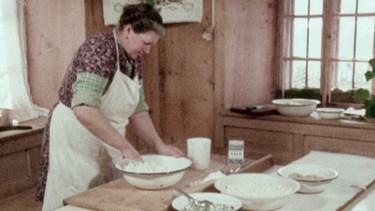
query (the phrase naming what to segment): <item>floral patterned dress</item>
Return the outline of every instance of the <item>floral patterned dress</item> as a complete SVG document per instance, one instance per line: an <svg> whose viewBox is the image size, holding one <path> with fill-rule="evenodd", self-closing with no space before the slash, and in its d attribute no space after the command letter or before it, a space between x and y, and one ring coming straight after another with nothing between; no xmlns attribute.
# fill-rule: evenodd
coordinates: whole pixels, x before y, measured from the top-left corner
<svg viewBox="0 0 375 211"><path fill-rule="evenodd" d="M116 63L117 59L116 45L121 48L119 44L115 40L115 33L111 32L105 32L89 38L83 43L75 54L63 80L62 85L59 91L59 101L70 108L76 105L83 104L95 107L100 107L100 97L105 94L112 81L117 69ZM43 135L43 143L40 161L41 168L37 188L36 201L43 201L46 185L48 172L49 158L50 128L51 119L53 115L56 104L51 110L48 116L48 120ZM119 60L120 71L131 78L138 77L141 84L142 82L140 59L134 61L127 58L123 51L119 51ZM140 101L134 113L149 110L144 98L143 87L140 90Z"/></svg>

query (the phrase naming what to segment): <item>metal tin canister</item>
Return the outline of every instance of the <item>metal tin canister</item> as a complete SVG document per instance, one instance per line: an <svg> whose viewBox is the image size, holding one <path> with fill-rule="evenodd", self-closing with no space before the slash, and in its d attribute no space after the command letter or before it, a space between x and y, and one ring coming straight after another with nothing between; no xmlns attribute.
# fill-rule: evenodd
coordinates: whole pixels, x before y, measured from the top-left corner
<svg viewBox="0 0 375 211"><path fill-rule="evenodd" d="M228 149L228 165L242 165L244 161L244 141L242 140L229 140Z"/></svg>

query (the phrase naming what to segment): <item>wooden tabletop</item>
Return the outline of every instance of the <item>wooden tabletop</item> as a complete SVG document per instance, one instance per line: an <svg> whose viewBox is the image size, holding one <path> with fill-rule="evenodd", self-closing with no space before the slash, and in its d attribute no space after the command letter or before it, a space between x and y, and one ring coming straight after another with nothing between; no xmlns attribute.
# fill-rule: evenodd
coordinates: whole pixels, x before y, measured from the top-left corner
<svg viewBox="0 0 375 211"><path fill-rule="evenodd" d="M180 195L171 188L169 188L158 190L144 190L136 188L127 183L124 178L121 178L116 180L89 190L80 194L68 198L64 200L64 204L69 205L76 206L88 209L112 211L110 210L172 210L171 205L173 199ZM219 170L226 171L235 167L226 165L227 161L227 156L219 155L212 155L209 169L198 171L200 170L187 169L181 181L175 185L189 193L194 192L209 191L214 192L213 183L212 181L207 182L200 185L192 185L192 184L205 178L209 173L218 171ZM268 155L262 159L255 161L252 165L245 169L247 172L261 172L269 168L274 164L272 156Z"/></svg>
<svg viewBox="0 0 375 211"><path fill-rule="evenodd" d="M352 204L358 204L355 200L365 193L365 189L370 189L375 183L375 159L373 158L351 155L347 154L314 151L291 163L306 163L330 166L338 171L340 175L338 179L334 180L327 190L317 194L302 194L298 193L291 196L288 203L279 210L352 210ZM171 188L167 188L162 190L143 190L135 188L130 185L122 178L105 184L64 200L65 204L82 208L94 210L104 210L109 211L116 210L173 210L171 206L173 199L180 195ZM217 192L213 185L214 180L199 185L191 186L191 184L204 178L211 172L215 172L219 170L225 172L236 167L226 165L227 161L227 157L222 155L212 155L212 157L209 169L202 171L188 169L182 179L176 186L184 190L189 193L198 192ZM277 175L277 170L281 166L275 166L272 156L268 155L259 160L255 160L249 167L244 169L239 173L250 172L262 172L273 175ZM366 201L362 197L360 201ZM353 210L364 210L362 208Z"/></svg>

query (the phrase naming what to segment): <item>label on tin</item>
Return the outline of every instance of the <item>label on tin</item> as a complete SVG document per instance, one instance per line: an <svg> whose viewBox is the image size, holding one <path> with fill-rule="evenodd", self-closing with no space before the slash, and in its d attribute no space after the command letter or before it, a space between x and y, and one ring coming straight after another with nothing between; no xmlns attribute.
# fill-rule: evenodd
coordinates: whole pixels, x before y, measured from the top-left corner
<svg viewBox="0 0 375 211"><path fill-rule="evenodd" d="M230 140L228 146L228 165L240 165L243 163L244 159L244 141L242 140Z"/></svg>

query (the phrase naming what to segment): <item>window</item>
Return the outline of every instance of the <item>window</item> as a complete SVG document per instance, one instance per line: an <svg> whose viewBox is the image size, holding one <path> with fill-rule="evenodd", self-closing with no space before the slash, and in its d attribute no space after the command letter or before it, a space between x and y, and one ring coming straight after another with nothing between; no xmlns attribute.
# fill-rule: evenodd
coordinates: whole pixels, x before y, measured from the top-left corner
<svg viewBox="0 0 375 211"><path fill-rule="evenodd" d="M284 0L281 6L281 26L280 30L282 39L280 45L281 49L280 68L282 77L280 77L280 89L284 97L288 91L305 89L316 90L324 105L333 101L347 102L353 99L351 97L342 99L335 97L336 93L351 93L352 89L363 88L371 90L372 86L372 82L366 82L364 75L368 68L368 61L374 57L375 47L374 43L375 35L375 1L363 0Z"/></svg>
<svg viewBox="0 0 375 211"><path fill-rule="evenodd" d="M0 3L0 110L6 109L10 109L11 117L16 120L23 121L35 118L41 115L45 115L46 111L47 110L39 108L32 103L27 80L27 70L25 37L24 16L24 0L1 0Z"/></svg>

